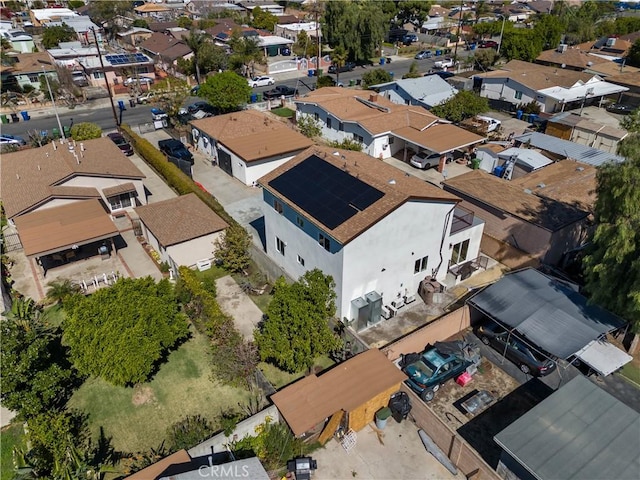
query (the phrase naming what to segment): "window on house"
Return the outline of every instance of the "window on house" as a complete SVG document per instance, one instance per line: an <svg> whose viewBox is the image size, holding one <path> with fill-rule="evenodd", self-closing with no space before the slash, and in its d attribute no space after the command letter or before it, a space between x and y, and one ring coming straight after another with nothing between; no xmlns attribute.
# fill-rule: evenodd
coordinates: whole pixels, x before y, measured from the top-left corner
<svg viewBox="0 0 640 480"><path fill-rule="evenodd" d="M284 242L280 239L277 236L276 239L276 247L277 251L283 255L285 255L285 242Z"/></svg>
<svg viewBox="0 0 640 480"><path fill-rule="evenodd" d="M100 79L104 78L104 73L102 72L93 72L93 78L96 79Z"/></svg>
<svg viewBox="0 0 640 480"><path fill-rule="evenodd" d="M388 138L388 144L390 145L394 144L395 139L396 138L391 136L389 137Z"/></svg>
<svg viewBox="0 0 640 480"><path fill-rule="evenodd" d="M414 274L417 274L426 270L427 268L428 260L428 256L426 256L416 260L414 264Z"/></svg>
<svg viewBox="0 0 640 480"><path fill-rule="evenodd" d="M283 206L281 202L275 199L274 200L274 208L278 213L282 215L283 213Z"/></svg>
<svg viewBox="0 0 640 480"><path fill-rule="evenodd" d="M523 93L522 91L515 91L514 95L515 99L519 99L518 100L522 99Z"/></svg>
<svg viewBox="0 0 640 480"><path fill-rule="evenodd" d="M327 128L332 128L332 119L329 117L327 117L326 124Z"/></svg>
<svg viewBox="0 0 640 480"><path fill-rule="evenodd" d="M469 244L469 240L468 239L453 246L451 261L451 264L458 264L466 261L467 257Z"/></svg>
<svg viewBox="0 0 640 480"><path fill-rule="evenodd" d="M318 113L314 113L313 116L315 121L319 121L319 115Z"/></svg>
<svg viewBox="0 0 640 480"><path fill-rule="evenodd" d="M304 258L303 258L298 255L297 258L297 262L302 266L306 265L305 264L305 262Z"/></svg>
<svg viewBox="0 0 640 480"><path fill-rule="evenodd" d="M108 198L110 204L111 210L116 210L124 208L131 207L132 203L130 193L125 193Z"/></svg>
<svg viewBox="0 0 640 480"><path fill-rule="evenodd" d="M360 143L364 143L364 138L361 136L355 133L353 135L353 139L358 142Z"/></svg>
<svg viewBox="0 0 640 480"><path fill-rule="evenodd" d="M325 250L330 251L330 239L326 237L323 234L319 234L319 243Z"/></svg>
<svg viewBox="0 0 640 480"><path fill-rule="evenodd" d="M304 226L304 220L300 217L299 216L296 218L296 222L299 227L303 228Z"/></svg>
<svg viewBox="0 0 640 480"><path fill-rule="evenodd" d="M39 81L40 75L38 74L28 74L28 78L31 83L38 83Z"/></svg>
<svg viewBox="0 0 640 480"><path fill-rule="evenodd" d="M338 130L340 131L344 131L344 126L343 122L339 122L338 126Z"/></svg>

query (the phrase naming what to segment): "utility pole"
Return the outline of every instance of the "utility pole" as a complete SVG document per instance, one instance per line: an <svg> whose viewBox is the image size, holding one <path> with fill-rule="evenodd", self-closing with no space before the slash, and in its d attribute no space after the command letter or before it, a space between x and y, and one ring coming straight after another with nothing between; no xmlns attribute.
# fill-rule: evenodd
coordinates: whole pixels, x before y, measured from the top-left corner
<svg viewBox="0 0 640 480"><path fill-rule="evenodd" d="M315 15L316 33L316 38L318 42L317 62L316 75L319 76L319 72L321 64L321 53L322 49L321 44L321 40L319 30L319 16L318 18L319 10L319 3L316 3L313 10Z"/></svg>
<svg viewBox="0 0 640 480"><path fill-rule="evenodd" d="M121 126L117 115L113 97L106 74L103 61L101 54L96 32L94 27L91 28L93 34L100 63L102 72L104 77L105 83L108 93L112 110L113 115L116 126L117 127Z"/></svg>
<svg viewBox="0 0 640 480"><path fill-rule="evenodd" d="M501 30L497 50L497 56L499 57L501 47L503 36L506 18L506 17L503 13L502 15L501 15L503 19Z"/></svg>
<svg viewBox="0 0 640 480"><path fill-rule="evenodd" d="M53 93L51 89L50 83L44 65L42 68L45 79L50 96L51 99L60 133L63 139L66 139L65 133L60 120L55 102Z"/></svg>
<svg viewBox="0 0 640 480"><path fill-rule="evenodd" d="M456 71L458 70L456 65L457 61L457 53L458 45L460 41L460 35L463 18L463 8L464 4L463 0L461 0L460 5L459 15L459 19L457 29L457 39L454 51L454 57L453 55L454 63L454 68Z"/></svg>

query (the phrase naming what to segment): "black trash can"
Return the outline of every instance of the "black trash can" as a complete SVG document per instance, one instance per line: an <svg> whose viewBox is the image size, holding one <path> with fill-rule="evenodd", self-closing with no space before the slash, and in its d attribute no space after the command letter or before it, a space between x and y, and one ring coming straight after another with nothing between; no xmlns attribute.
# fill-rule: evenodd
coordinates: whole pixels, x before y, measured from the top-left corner
<svg viewBox="0 0 640 480"><path fill-rule="evenodd" d="M17 113L12 113L10 114L11 118L11 122L13 123L15 123L19 122L19 118Z"/></svg>
<svg viewBox="0 0 640 480"><path fill-rule="evenodd" d="M134 98L130 98L129 101L130 108L131 107L135 107L136 103Z"/></svg>
<svg viewBox="0 0 640 480"><path fill-rule="evenodd" d="M389 408L391 409L392 415L396 422L401 423L402 420L406 419L412 408L411 402L407 393L402 391L396 393L391 396L389 403Z"/></svg>

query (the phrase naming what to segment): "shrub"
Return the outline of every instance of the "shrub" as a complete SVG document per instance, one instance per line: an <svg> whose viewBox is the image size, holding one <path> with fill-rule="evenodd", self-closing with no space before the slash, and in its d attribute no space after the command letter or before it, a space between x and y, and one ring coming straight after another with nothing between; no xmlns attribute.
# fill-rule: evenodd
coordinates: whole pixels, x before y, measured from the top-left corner
<svg viewBox="0 0 640 480"><path fill-rule="evenodd" d="M168 441L170 450L174 452L183 449L188 449L206 440L213 435L214 429L207 419L197 415L189 415L169 427L167 433Z"/></svg>
<svg viewBox="0 0 640 480"><path fill-rule="evenodd" d="M96 124L87 122L83 122L74 125L71 129L71 136L74 140L79 141L98 138L102 137L102 130L100 126Z"/></svg>
<svg viewBox="0 0 640 480"><path fill-rule="evenodd" d="M297 125L300 132L305 136L309 138L318 137L321 133L321 129L320 125L314 118L309 115L302 115L297 121Z"/></svg>
<svg viewBox="0 0 640 480"><path fill-rule="evenodd" d="M337 148L354 151L362 151L362 144L354 139L345 138L341 142L335 141L330 142L330 146Z"/></svg>

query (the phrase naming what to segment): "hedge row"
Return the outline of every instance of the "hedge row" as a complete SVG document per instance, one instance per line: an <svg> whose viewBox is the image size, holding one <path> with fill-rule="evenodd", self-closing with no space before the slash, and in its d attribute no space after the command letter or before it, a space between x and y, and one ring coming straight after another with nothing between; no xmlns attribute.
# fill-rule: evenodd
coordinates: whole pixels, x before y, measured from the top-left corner
<svg viewBox="0 0 640 480"><path fill-rule="evenodd" d="M183 195L190 193L194 193L207 205L230 225L237 223L224 209L210 193L206 192L196 185L193 180L186 175L177 167L166 159L163 153L161 152L147 140L136 134L128 125L124 124L121 127L122 132L127 136L133 147L143 160L158 172L169 186L173 188L178 194Z"/></svg>

